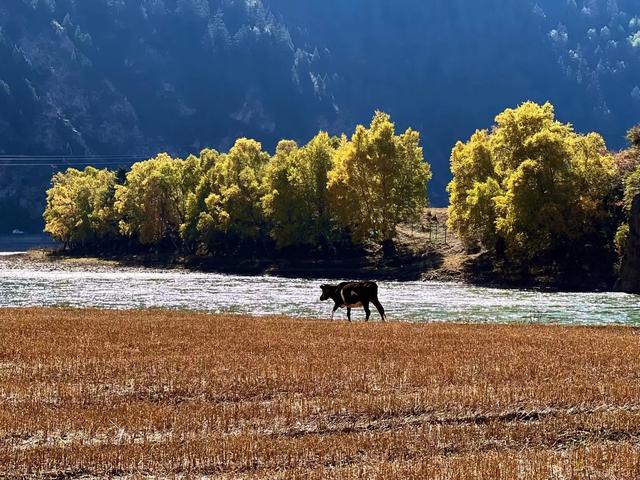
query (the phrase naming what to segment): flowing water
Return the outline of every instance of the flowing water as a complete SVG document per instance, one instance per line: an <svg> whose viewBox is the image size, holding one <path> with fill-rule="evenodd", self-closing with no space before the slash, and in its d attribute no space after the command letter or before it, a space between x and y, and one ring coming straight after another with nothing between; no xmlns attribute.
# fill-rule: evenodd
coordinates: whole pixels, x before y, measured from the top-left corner
<svg viewBox="0 0 640 480"><path fill-rule="evenodd" d="M259 315L282 314L299 317L330 318L332 304L321 303L319 286L326 280L290 279L262 276L257 277L128 268L95 267L90 270L79 267L70 268L48 263L34 264L4 257L0 262L0 307L23 306L63 306L120 309L154 308L185 309L212 312L229 312ZM640 297L614 293L561 293L485 288L460 284L429 282L380 282L380 298L387 311L390 320L417 321L512 322L545 322L587 324L618 324L640 325ZM361 319L364 314L356 309L354 319ZM379 318L374 309L372 319Z"/></svg>

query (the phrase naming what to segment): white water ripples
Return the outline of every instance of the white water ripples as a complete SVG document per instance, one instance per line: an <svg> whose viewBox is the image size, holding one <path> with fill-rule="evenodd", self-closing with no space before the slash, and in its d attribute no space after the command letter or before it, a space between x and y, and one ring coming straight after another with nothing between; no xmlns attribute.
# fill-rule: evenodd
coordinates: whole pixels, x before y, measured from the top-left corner
<svg viewBox="0 0 640 480"><path fill-rule="evenodd" d="M320 284L333 282L324 280L292 279L263 276L241 276L173 271L118 268L101 268L95 271L57 269L55 265L35 267L29 265L7 268L0 265L0 307L37 306L64 306L85 308L130 309L149 308L182 309L220 313L227 312L257 315L285 315L326 319L330 317L332 304L319 302ZM640 297L616 293L561 293L485 288L460 284L429 282L380 282L380 298L387 311L390 320L487 323L519 322L585 324L624 324L640 326ZM355 310L353 319L360 320L364 315L361 310ZM379 318L374 308L372 318Z"/></svg>

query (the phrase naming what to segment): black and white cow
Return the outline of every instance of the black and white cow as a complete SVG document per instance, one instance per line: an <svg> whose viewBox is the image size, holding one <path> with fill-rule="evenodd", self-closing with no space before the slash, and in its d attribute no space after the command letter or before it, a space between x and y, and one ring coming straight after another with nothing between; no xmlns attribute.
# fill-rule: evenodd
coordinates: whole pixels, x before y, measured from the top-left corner
<svg viewBox="0 0 640 480"><path fill-rule="evenodd" d="M376 307L383 321L386 321L386 315L384 309L378 299L378 285L373 282L344 282L337 285L321 285L322 293L320 300L325 301L331 299L334 301L334 305L331 319L339 308L347 308L347 316L349 321L351 321L351 308L364 308L366 315L366 320L369 320L371 313L369 306L370 302Z"/></svg>

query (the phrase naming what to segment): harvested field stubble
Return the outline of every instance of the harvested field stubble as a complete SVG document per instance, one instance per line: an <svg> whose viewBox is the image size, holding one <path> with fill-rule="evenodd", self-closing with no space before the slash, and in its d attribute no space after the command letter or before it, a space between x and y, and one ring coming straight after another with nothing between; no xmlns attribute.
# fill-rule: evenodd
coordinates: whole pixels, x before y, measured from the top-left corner
<svg viewBox="0 0 640 480"><path fill-rule="evenodd" d="M45 476L87 477L157 475L194 477L204 475L226 478L316 478L569 479L640 478L640 337L636 329L514 325L384 324L355 324L155 311L131 312L48 309L0 310L0 477Z"/></svg>

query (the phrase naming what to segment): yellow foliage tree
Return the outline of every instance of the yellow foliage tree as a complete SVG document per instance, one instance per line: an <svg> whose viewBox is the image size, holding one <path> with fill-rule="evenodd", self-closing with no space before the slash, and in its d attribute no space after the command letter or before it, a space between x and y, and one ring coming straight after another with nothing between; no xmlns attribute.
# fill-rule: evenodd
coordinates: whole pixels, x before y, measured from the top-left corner
<svg viewBox="0 0 640 480"><path fill-rule="evenodd" d="M229 153L223 156L214 168L216 192L217 198L209 200L212 208L218 209L221 213L216 223L226 234L243 239L250 239L254 240L258 238L264 226L264 220L261 204L261 199L263 195L263 179L265 172L265 168L270 158L269 154L263 151L260 143L251 139L242 138L237 140Z"/></svg>
<svg viewBox="0 0 640 480"><path fill-rule="evenodd" d="M484 130L476 132L468 143L458 142L452 151L451 164L453 179L448 188L450 196L449 221L449 227L458 232L462 240L469 246L477 242L487 245L495 245L495 224L497 216L495 203L494 199L502 193L501 187L496 179L496 175L490 142L490 133Z"/></svg>
<svg viewBox="0 0 640 480"><path fill-rule="evenodd" d="M211 149L206 149L201 151L199 159L199 178L195 179L194 186L187 196L185 208L185 220L181 227L181 237L188 249L194 251L201 247L206 247L213 243L213 233L220 231L214 227L227 223L228 219L221 220L223 213L219 207L220 200L216 181L215 166L221 157L220 153Z"/></svg>
<svg viewBox="0 0 640 480"><path fill-rule="evenodd" d="M126 184L117 187L115 207L122 219L120 223L120 230L123 235L136 238L143 244L150 245L156 245L168 239L175 243L178 238L179 229L184 219L184 214L186 194L189 182L185 183L183 178L185 162L181 160L172 158L164 152L152 159L134 164L126 177Z"/></svg>
<svg viewBox="0 0 640 480"><path fill-rule="evenodd" d="M271 233L280 248L295 245L321 245L331 238L331 227L327 191L327 178L332 165L332 157L335 151L331 139L327 133L321 132L305 146L300 149L294 141L283 141L279 143L275 154L268 166L265 181L266 194L263 199L264 211L272 226Z"/></svg>
<svg viewBox="0 0 640 480"><path fill-rule="evenodd" d="M476 132L466 144L458 143L452 153L451 161L454 178L449 187L450 197L450 227L458 232L467 244L479 242L491 249L496 247L497 238L503 240L511 258L531 258L564 242L577 240L595 232L599 221L607 216L605 201L613 189L616 171L614 162L601 136L594 133L586 135L576 134L571 125L559 123L555 118L553 106L548 103L542 106L528 102L515 109L509 109L497 116L495 126L491 132Z"/></svg>
<svg viewBox="0 0 640 480"><path fill-rule="evenodd" d="M220 154L213 150L204 150L200 156L201 177L193 194L188 196L186 207L186 219L181 229L182 237L192 248L209 250L219 243L231 243L237 241L254 241L259 239L264 227L264 219L261 202L263 194L263 180L266 166L270 158L269 154L263 151L260 142L241 137L227 154Z"/></svg>
<svg viewBox="0 0 640 480"><path fill-rule="evenodd" d="M45 232L49 233L54 239L67 245L78 246L84 246L102 241L113 236L117 233L116 220L113 208L113 200L116 178L115 173L88 167L83 171L71 168L64 172L56 173L52 179L52 186L47 193L47 205L44 213L45 225Z"/></svg>
<svg viewBox="0 0 640 480"><path fill-rule="evenodd" d="M425 162L418 132L410 129L400 135L395 135L395 127L388 114L376 112L369 128L359 125L350 141L343 139L334 157L334 165L328 176L328 189L333 214L340 225L347 228L356 242L370 239L392 245L399 223L416 221L427 204L427 184L432 176L429 164Z"/></svg>

